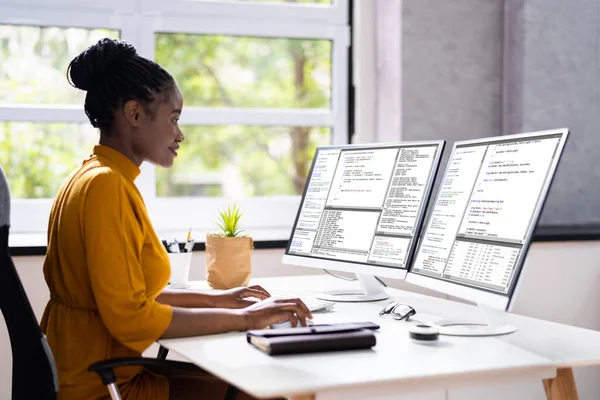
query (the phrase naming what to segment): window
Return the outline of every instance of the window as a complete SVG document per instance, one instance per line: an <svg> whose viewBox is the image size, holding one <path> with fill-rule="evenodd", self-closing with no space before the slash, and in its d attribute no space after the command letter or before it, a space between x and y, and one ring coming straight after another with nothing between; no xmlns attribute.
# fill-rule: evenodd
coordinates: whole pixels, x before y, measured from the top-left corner
<svg viewBox="0 0 600 400"><path fill-rule="evenodd" d="M273 239L287 239L316 146L347 143L348 29L348 0L298 0L206 1L112 0L102 3L72 0L31 0L27 6L10 6L11 0L0 0L0 126L0 160L8 175L13 201L11 224L13 232L44 232L52 199L61 183L92 149L98 138L98 132L91 127L83 110L84 93L69 86L66 77L67 65L80 51L103 37L120 37L135 45L141 55L156 60L176 78L184 99L184 110L180 122L186 137L173 168L163 169L144 164L137 182L159 234L186 231L190 225L197 231L211 229L217 209L236 201L244 211L245 226L249 231L270 230L282 233Z"/></svg>
<svg viewBox="0 0 600 400"><path fill-rule="evenodd" d="M333 0L325 0L321 1L317 0L300 0L296 1L291 1L294 3L299 3L318 4L331 4ZM239 1L254 2L275 3L279 3L290 2L289 0L236 0ZM233 1L231 0L220 0L223 1Z"/></svg>
<svg viewBox="0 0 600 400"><path fill-rule="evenodd" d="M54 104L83 104L85 93L71 87L65 77L68 64L81 50L104 37L119 37L118 31L103 29L92 29L14 25L0 25L0 81L0 104L14 105L15 114L19 105ZM90 153L98 138L98 133L88 124L17 122L0 122L0 160L9 180L12 199L52 198L67 175L80 164L82 159ZM24 108L26 114L30 109Z"/></svg>
<svg viewBox="0 0 600 400"><path fill-rule="evenodd" d="M225 197L235 199L251 196L268 196L301 195L316 146L329 144L331 140L330 130L326 128L306 127L239 126L199 127L182 126L186 139L179 152L177 161L171 169L157 169L157 196L163 197L200 196Z"/></svg>
<svg viewBox="0 0 600 400"><path fill-rule="evenodd" d="M331 108L331 42L327 40L313 40L223 36L171 34L156 34L156 60L174 75L182 92L186 105L210 107L258 107L281 108Z"/></svg>
<svg viewBox="0 0 600 400"><path fill-rule="evenodd" d="M66 72L69 62L84 49L104 37L119 38L118 32L113 30L11 25L0 25L0 87L0 103L17 104L21 103L34 104L82 104L86 93L71 87L66 79Z"/></svg>
<svg viewBox="0 0 600 400"><path fill-rule="evenodd" d="M61 183L73 169L80 165L82 160L88 155L98 140L98 132L88 124L0 122L0 159L6 175L10 177L9 182L11 193L11 198L16 199L53 198L58 190Z"/></svg>

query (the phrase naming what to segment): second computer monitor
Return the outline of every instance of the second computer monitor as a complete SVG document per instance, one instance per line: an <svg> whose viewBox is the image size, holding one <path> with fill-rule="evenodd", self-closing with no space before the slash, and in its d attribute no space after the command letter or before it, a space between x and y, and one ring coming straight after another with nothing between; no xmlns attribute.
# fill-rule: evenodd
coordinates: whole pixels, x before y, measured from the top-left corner
<svg viewBox="0 0 600 400"><path fill-rule="evenodd" d="M444 146L443 140L406 143L336 146L321 147L317 149L288 245L283 259L284 263L330 270L352 272L358 276L363 290L358 293L331 294L328 299L352 301L381 299L387 297L374 282L373 275L403 279L416 246L415 239L419 234L424 213Z"/></svg>
<svg viewBox="0 0 600 400"><path fill-rule="evenodd" d="M407 277L407 281L500 310L506 310L517 287L518 278L537 222L568 134L567 128L554 130L460 142L455 143L419 245L413 264Z"/></svg>

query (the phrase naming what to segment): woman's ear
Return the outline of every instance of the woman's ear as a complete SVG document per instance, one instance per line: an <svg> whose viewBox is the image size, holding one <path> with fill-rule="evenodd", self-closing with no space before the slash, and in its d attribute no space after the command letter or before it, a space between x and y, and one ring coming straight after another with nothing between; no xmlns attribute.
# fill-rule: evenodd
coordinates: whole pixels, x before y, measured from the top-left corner
<svg viewBox="0 0 600 400"><path fill-rule="evenodd" d="M126 102L123 109L124 111L124 115L126 120L131 126L136 127L140 127L140 114L142 110L140 103L134 100L129 100L131 101Z"/></svg>

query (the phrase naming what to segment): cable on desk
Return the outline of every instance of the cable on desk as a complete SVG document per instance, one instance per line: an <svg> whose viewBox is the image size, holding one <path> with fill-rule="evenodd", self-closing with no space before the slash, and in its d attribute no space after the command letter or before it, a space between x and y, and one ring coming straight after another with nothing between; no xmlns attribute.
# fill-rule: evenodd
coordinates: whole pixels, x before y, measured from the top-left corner
<svg viewBox="0 0 600 400"><path fill-rule="evenodd" d="M323 271L332 276L336 278L348 281L356 281L359 279L355 278L350 278L338 275L331 272L326 269L323 269ZM375 276L373 277L380 282L385 288L388 285L379 278Z"/></svg>
<svg viewBox="0 0 600 400"><path fill-rule="evenodd" d="M387 287L387 284L378 277L374 276L374 278L378 280L384 287Z"/></svg>
<svg viewBox="0 0 600 400"><path fill-rule="evenodd" d="M338 275L331 272L326 269L323 269L323 271L332 276L336 278L348 281L357 281L357 278L350 278Z"/></svg>

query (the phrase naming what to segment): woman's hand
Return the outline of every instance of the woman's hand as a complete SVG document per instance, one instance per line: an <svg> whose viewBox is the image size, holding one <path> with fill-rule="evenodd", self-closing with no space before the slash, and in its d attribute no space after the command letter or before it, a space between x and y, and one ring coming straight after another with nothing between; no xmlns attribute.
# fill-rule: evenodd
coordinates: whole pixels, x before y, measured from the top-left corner
<svg viewBox="0 0 600 400"><path fill-rule="evenodd" d="M306 305L299 299L278 299L258 302L242 310L242 314L245 319L246 330L255 329L262 329L272 324L287 321L291 321L292 327L296 327L299 324L303 326L307 326L306 319L312 319L312 314Z"/></svg>
<svg viewBox="0 0 600 400"><path fill-rule="evenodd" d="M252 305L256 303L256 300L249 300L246 298L255 298L261 300L269 298L270 294L260 286L257 285L253 286L230 289L214 295L214 306L217 308L244 308Z"/></svg>
<svg viewBox="0 0 600 400"><path fill-rule="evenodd" d="M245 308L235 310L219 308L173 308L173 317L169 326L160 338L169 338L195 336L253 329L261 329L278 322L291 321L292 326L302 325L306 327L306 318L312 318L312 315L304 303L298 299L278 299L270 298L263 301L257 302ZM251 289L249 288L237 289L243 293L243 289Z"/></svg>

